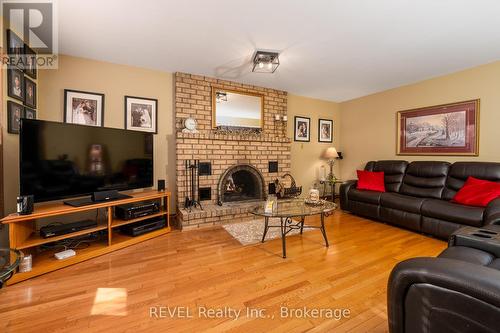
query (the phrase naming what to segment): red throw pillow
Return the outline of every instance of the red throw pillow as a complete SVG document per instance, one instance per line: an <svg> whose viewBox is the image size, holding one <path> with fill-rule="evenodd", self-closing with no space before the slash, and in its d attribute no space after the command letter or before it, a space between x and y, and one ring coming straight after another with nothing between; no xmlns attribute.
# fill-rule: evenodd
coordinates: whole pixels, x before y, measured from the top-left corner
<svg viewBox="0 0 500 333"><path fill-rule="evenodd" d="M500 197L500 183L493 182L485 180L478 179L473 177L468 177L468 178L464 185L456 194L451 201L465 205L471 206L486 207L488 203L497 198Z"/></svg>
<svg viewBox="0 0 500 333"><path fill-rule="evenodd" d="M385 192L384 172L374 172L361 170L357 170L358 181L357 185L357 189L364 190L370 190L380 192Z"/></svg>

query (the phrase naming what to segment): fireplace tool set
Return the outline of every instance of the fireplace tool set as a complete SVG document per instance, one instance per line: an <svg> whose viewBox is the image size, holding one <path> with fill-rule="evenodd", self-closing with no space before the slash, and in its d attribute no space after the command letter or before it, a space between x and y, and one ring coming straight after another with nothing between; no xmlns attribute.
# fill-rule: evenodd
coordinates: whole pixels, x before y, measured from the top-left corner
<svg viewBox="0 0 500 333"><path fill-rule="evenodd" d="M200 202L198 187L199 187L199 160L185 160L185 182L187 190L186 194L184 207L188 209L191 212L192 207L198 207L203 210L203 208Z"/></svg>

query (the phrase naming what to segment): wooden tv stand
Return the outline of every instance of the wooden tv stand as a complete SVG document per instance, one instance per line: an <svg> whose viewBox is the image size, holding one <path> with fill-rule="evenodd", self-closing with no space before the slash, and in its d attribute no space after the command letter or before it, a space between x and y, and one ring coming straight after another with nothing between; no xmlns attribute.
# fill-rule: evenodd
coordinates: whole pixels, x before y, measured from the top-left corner
<svg viewBox="0 0 500 333"><path fill-rule="evenodd" d="M61 203L36 205L33 213L29 215L10 214L0 221L9 225L10 248L18 249L26 255L32 254L33 258L31 272L16 273L6 284L12 284L43 274L77 263L153 238L171 232L169 217L170 209L169 204L170 192L161 192L154 190L145 191L129 194L131 198L101 203L80 207L72 207ZM97 227L67 234L43 239L36 230L36 219L55 217L77 213L94 211L98 214L103 209L107 211L107 221L98 221ZM67 259L59 260L54 257L54 253L62 251L63 249L50 249L38 252L38 246L61 240L88 234L102 230L106 235L97 241L90 242L88 247L81 249L75 249L76 255ZM114 217L114 207L123 204L139 202L149 200L161 200L161 208L159 213L131 220L122 220ZM118 227L151 218L165 216L166 222L165 228L134 237L128 236L119 232Z"/></svg>

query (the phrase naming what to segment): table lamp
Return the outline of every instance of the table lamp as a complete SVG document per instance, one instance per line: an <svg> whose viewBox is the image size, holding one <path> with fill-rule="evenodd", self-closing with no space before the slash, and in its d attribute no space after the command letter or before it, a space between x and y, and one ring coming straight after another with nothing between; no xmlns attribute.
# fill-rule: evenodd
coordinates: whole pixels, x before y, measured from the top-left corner
<svg viewBox="0 0 500 333"><path fill-rule="evenodd" d="M331 181L335 180L336 178L333 172L333 168L335 160L335 159L339 157L338 153L335 147L330 147L323 153L322 157L327 160L330 167L330 172L328 176L328 180Z"/></svg>

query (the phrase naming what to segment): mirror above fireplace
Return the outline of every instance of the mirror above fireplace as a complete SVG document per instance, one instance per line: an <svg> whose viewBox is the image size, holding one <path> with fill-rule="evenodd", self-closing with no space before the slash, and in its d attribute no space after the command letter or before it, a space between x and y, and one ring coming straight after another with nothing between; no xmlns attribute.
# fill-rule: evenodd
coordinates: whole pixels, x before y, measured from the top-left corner
<svg viewBox="0 0 500 333"><path fill-rule="evenodd" d="M245 129L261 130L263 126L263 95L224 89L212 88L212 124L214 128Z"/></svg>

